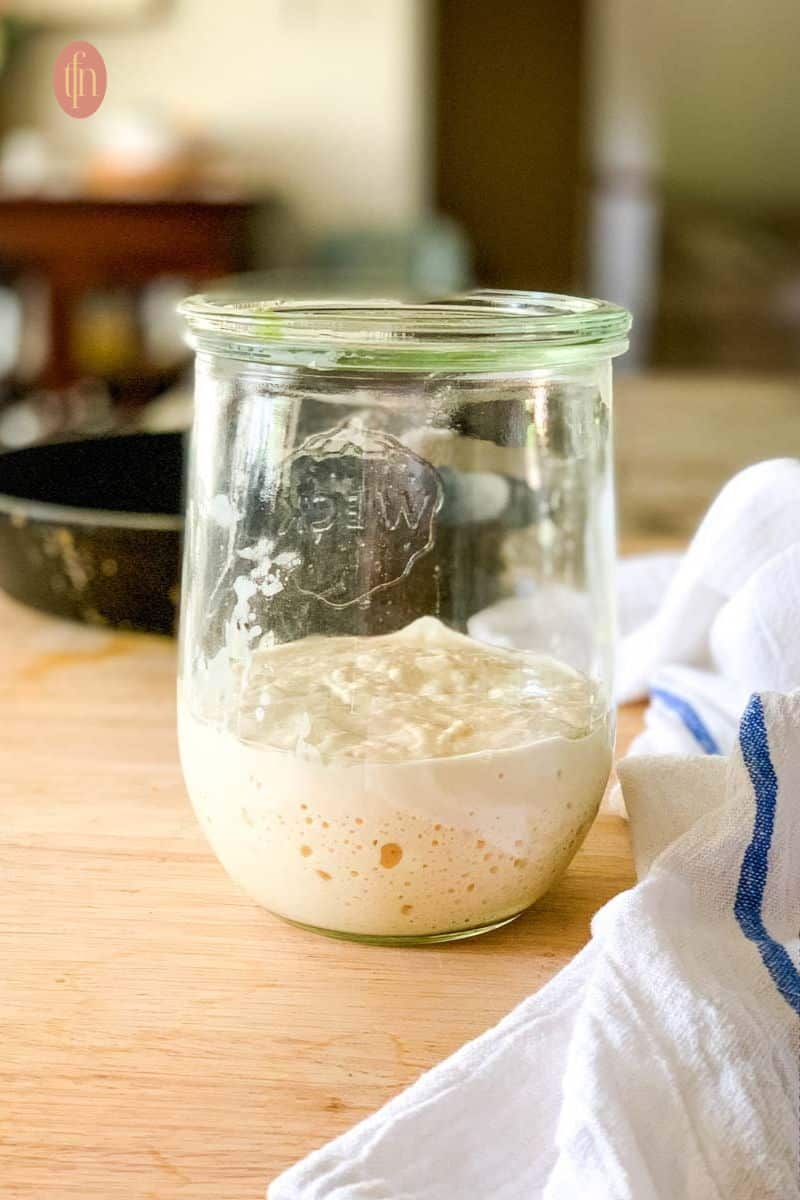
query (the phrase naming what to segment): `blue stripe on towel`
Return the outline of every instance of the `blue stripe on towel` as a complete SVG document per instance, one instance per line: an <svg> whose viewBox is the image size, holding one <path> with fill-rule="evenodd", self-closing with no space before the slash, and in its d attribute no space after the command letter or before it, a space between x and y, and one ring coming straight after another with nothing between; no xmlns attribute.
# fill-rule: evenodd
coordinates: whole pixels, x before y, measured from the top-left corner
<svg viewBox="0 0 800 1200"><path fill-rule="evenodd" d="M800 975L784 946L770 936L763 922L762 907L769 864L769 855L774 829L778 784L776 773L771 759L762 703L759 695L753 695L740 722L739 740L743 757L753 788L756 808L752 837L743 857L734 907L734 914L746 938L755 943L763 962L781 995L794 1010L800 1013Z"/></svg>
<svg viewBox="0 0 800 1200"><path fill-rule="evenodd" d="M706 754L719 754L720 750L718 744L693 706L682 697L672 692L659 688L653 688L650 693L651 698L659 700L680 717L686 727Z"/></svg>

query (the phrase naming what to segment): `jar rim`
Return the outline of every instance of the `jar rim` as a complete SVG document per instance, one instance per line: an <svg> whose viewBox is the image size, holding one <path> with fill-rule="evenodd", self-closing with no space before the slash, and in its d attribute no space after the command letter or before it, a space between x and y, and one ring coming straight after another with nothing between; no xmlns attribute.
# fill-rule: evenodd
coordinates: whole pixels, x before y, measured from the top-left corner
<svg viewBox="0 0 800 1200"><path fill-rule="evenodd" d="M177 308L188 324L190 343L196 347L247 359L320 367L381 367L385 369L424 369L428 368L477 369L546 365L553 362L613 357L625 351L632 317L626 309L607 301L536 291L481 289L427 302L361 298L291 299L251 299L235 294L199 294L186 298Z"/></svg>

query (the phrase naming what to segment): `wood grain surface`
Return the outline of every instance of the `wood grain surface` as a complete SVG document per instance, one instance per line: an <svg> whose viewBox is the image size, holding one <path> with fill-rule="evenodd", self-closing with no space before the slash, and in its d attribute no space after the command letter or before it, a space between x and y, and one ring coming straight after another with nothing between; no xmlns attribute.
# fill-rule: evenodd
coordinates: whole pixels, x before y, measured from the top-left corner
<svg viewBox="0 0 800 1200"><path fill-rule="evenodd" d="M548 980L587 940L592 913L633 880L626 827L621 819L601 814L563 882L517 923L478 939L425 949L382 949L332 941L291 928L255 907L231 885L199 833L182 784L176 752L174 713L175 645L165 639L82 628L25 610L0 597L0 889L0 1196L45 1200L256 1200L275 1173L367 1114ZM622 713L620 742L624 745L640 720L636 709Z"/></svg>

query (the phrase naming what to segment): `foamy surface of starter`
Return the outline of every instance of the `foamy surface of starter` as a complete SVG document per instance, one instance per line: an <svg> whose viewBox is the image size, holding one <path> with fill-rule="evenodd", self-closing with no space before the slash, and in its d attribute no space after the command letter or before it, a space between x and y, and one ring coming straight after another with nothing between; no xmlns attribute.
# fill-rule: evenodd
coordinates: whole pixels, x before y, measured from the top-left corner
<svg viewBox="0 0 800 1200"><path fill-rule="evenodd" d="M329 762L403 762L419 758L446 757L503 749L551 736L575 738L587 735L598 717L596 691L586 676L548 656L507 652L453 632L434 617L422 617L394 634L372 637L312 637L254 652L237 717L237 732L242 739Z"/></svg>

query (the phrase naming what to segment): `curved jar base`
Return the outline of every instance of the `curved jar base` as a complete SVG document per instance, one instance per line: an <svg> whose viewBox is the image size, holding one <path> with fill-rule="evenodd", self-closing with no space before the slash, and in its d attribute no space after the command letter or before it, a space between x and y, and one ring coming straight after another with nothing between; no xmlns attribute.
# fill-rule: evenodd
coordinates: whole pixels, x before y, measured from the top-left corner
<svg viewBox="0 0 800 1200"><path fill-rule="evenodd" d="M427 934L397 935L376 935L337 931L299 922L283 916L279 913L272 914L291 926L332 939L369 945L400 947L410 947L439 944L472 938L497 930L517 920L531 906L527 906L518 912L489 923L453 931Z"/></svg>

